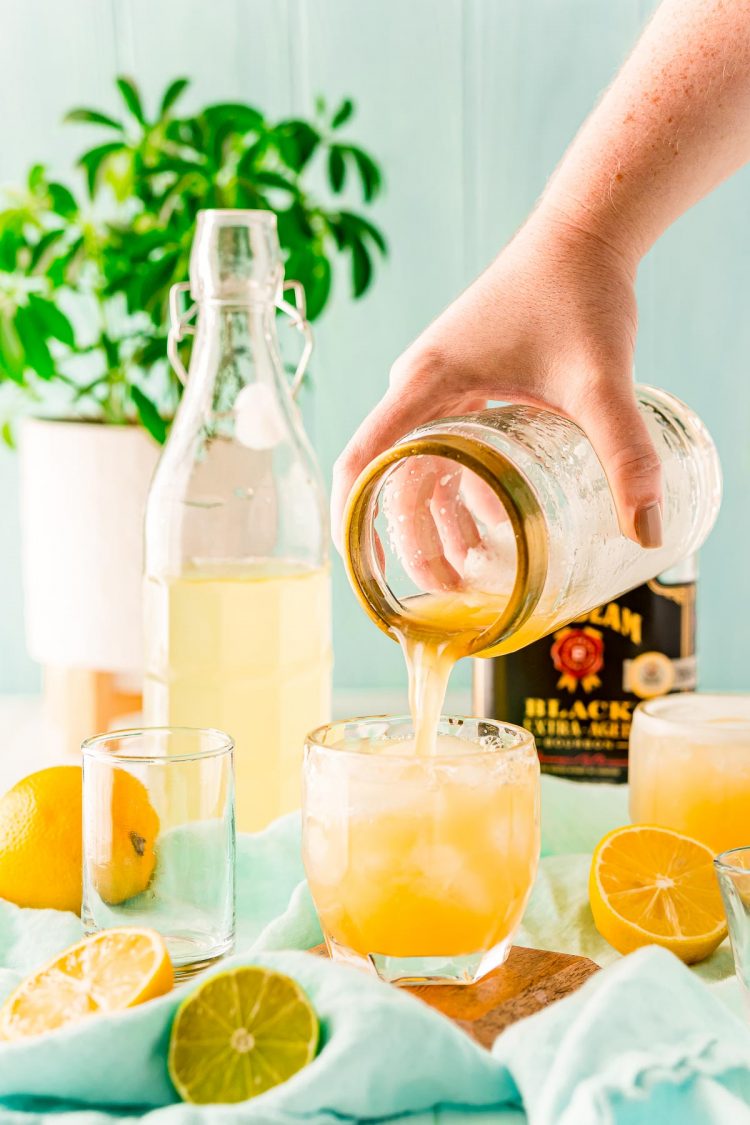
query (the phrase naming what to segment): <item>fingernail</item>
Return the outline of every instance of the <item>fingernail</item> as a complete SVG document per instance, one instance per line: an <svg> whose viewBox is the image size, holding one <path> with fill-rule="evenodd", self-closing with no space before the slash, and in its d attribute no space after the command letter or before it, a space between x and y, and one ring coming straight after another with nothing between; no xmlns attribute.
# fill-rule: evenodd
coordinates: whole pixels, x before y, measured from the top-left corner
<svg viewBox="0 0 750 1125"><path fill-rule="evenodd" d="M663 545L663 531L661 505L656 502L638 509L635 515L634 524L636 535L640 544L645 548L657 548Z"/></svg>

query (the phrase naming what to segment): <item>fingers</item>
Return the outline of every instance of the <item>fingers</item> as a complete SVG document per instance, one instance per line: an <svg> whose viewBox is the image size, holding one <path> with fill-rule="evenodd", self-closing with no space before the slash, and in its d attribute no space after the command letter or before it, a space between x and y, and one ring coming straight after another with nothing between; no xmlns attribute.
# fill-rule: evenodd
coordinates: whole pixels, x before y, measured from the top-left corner
<svg viewBox="0 0 750 1125"><path fill-rule="evenodd" d="M465 499L474 515L486 526L491 528L509 519L506 510L495 492L474 472L465 472L463 476L462 491Z"/></svg>
<svg viewBox="0 0 750 1125"><path fill-rule="evenodd" d="M648 549L662 546L662 483L660 462L637 404L632 384L614 389L610 380L589 392L574 416L589 438L603 466L614 498L621 530L627 536Z"/></svg>
<svg viewBox="0 0 750 1125"><path fill-rule="evenodd" d="M458 573L462 574L464 561L469 550L478 546L481 541L481 535L474 519L462 496L462 489L468 476L475 475L464 473L460 466L446 459L438 459L437 472L430 505L433 518L437 527L446 559Z"/></svg>
<svg viewBox="0 0 750 1125"><path fill-rule="evenodd" d="M390 446L410 430L428 418L434 416L435 405L430 406L417 387L401 391L391 388L359 427L334 465L331 501L331 526L335 544L341 551L342 523L345 506L355 480L371 460Z"/></svg>
<svg viewBox="0 0 750 1125"><path fill-rule="evenodd" d="M436 489L441 488L440 481L449 474L443 474L444 462L437 458L422 456L415 459L411 458L392 473L385 486L384 506L389 528L389 537L405 571L421 591L438 592L457 588L461 582L460 574L447 558L444 544L433 513Z"/></svg>
<svg viewBox="0 0 750 1125"><path fill-rule="evenodd" d="M384 487L384 510L388 521L389 540L403 567L420 589L432 592L454 589L463 584L468 553L482 544L483 536L480 525L494 528L507 519L507 513L491 489L473 473L447 458L421 456L406 461L391 473Z"/></svg>

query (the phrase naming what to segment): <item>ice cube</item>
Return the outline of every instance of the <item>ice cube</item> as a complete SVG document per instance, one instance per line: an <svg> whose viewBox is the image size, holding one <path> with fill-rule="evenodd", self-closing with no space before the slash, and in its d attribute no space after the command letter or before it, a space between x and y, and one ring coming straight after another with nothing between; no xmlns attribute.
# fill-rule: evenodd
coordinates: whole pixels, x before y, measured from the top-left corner
<svg viewBox="0 0 750 1125"><path fill-rule="evenodd" d="M304 826L303 847L307 869L310 876L314 881L327 886L336 886L346 875L348 863L347 839L345 825L340 821L332 821L325 823L315 818L308 817Z"/></svg>

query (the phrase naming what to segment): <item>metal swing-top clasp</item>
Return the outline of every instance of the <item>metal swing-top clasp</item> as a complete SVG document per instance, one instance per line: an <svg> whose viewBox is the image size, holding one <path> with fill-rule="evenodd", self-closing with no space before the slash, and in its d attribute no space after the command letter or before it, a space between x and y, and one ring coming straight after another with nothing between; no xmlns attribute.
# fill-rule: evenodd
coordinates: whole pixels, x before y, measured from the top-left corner
<svg viewBox="0 0 750 1125"><path fill-rule="evenodd" d="M285 282L274 300L275 307L286 314L294 327L300 331L304 339L303 349L292 379L290 389L293 398L297 398L314 346L312 327L306 316L306 301L303 284L297 280L290 280ZM179 355L179 345L187 336L195 333L194 319L198 308L196 302L181 310L182 296L190 292L190 282L172 284L169 293L169 308L170 324L167 343L167 353L170 363L183 385L187 385L188 375ZM290 290L294 295L294 304L284 299L283 294Z"/></svg>

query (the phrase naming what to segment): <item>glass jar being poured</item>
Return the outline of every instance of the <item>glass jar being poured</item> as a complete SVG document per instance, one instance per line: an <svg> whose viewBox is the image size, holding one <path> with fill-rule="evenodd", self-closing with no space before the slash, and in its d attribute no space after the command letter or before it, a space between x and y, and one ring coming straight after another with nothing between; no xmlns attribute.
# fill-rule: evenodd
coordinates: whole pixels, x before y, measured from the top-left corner
<svg viewBox="0 0 750 1125"><path fill-rule="evenodd" d="M422 750L426 750L437 721L451 667L463 655L491 656L514 651L607 601L647 581L700 548L714 524L721 500L721 474L716 448L705 426L689 407L665 391L639 387L638 401L663 466L663 545L649 551L622 535L605 473L585 434L572 422L549 411L527 406L504 407L456 418L442 419L418 428L371 463L356 482L345 514L344 551L350 582L366 610L378 626L403 645L409 667L410 699Z"/></svg>

